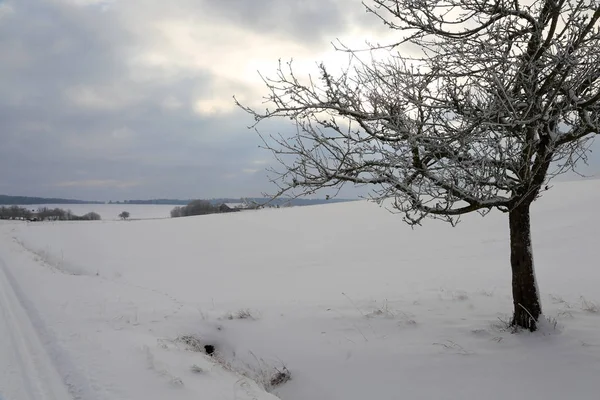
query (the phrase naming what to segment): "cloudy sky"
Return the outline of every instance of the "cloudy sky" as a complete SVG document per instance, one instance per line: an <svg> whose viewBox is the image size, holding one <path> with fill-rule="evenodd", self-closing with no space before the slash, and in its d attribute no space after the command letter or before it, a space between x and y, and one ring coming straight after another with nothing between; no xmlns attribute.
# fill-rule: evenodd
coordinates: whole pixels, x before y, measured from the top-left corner
<svg viewBox="0 0 600 400"><path fill-rule="evenodd" d="M364 28L378 23L367 16L357 0L0 0L0 193L9 194L69 197L87 199L176 198L259 195L270 188L264 170L271 159L269 154L258 148L258 137L246 127L253 121L233 105L233 95L250 104L258 104L264 91L256 70L268 73L275 70L279 58L295 58L300 66L313 69L315 62L335 58L330 42L336 38L361 37Z"/></svg>
<svg viewBox="0 0 600 400"><path fill-rule="evenodd" d="M233 105L233 94L246 104L258 104L264 91L256 70L268 75L275 70L279 58L286 60L293 57L300 70L314 70L315 61L340 62L342 56L332 51L331 41L338 38L349 44L363 43L364 39L378 39L385 29L374 17L366 14L358 0L0 0L0 194L10 194L95 199L230 197L259 195L270 188L264 170L271 160L270 154L258 148L258 137L246 128L252 121ZM282 122L271 129L284 131L290 128Z"/></svg>

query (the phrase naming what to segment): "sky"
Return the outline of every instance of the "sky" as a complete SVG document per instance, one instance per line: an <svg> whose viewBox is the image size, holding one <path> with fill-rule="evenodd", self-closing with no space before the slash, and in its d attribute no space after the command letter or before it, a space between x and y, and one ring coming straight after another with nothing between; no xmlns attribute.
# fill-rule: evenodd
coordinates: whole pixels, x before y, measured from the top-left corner
<svg viewBox="0 0 600 400"><path fill-rule="evenodd" d="M245 104L259 106L265 91L257 71L267 75L275 73L278 61L293 58L299 71L314 71L318 62L341 63L343 55L335 52L330 42L340 39L348 45L362 44L366 40L376 40L388 33L380 22L366 11L358 0L0 0L0 194L104 200L161 198L201 198L255 196L274 191L264 170L273 162L271 154L258 147L261 139L248 127L253 120L234 105L233 95ZM288 122L280 121L266 127L273 133L292 129Z"/></svg>
<svg viewBox="0 0 600 400"><path fill-rule="evenodd" d="M229 197L255 196L271 189L265 170L272 160L270 153L258 148L260 141L254 131L246 129L253 120L234 105L233 96L250 105L259 105L265 92L257 71L274 72L279 59L295 58L300 67L313 68L318 61L336 58L330 41L347 36L361 37L361 26L368 27L377 21L365 19L364 9L357 0L176 0L0 0L0 172L0 193L92 199ZM284 131L290 128L286 121L272 129Z"/></svg>

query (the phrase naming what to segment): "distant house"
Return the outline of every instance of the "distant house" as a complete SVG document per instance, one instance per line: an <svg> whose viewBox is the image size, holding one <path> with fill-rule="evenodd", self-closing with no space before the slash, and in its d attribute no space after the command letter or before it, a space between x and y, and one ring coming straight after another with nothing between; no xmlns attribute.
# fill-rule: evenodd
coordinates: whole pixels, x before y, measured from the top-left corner
<svg viewBox="0 0 600 400"><path fill-rule="evenodd" d="M237 207L232 203L222 203L219 207L219 212L223 213L232 212L237 212L241 210L242 209Z"/></svg>
<svg viewBox="0 0 600 400"><path fill-rule="evenodd" d="M259 208L263 208L259 205L254 203L243 203L239 202L241 203L222 203L219 207L219 211L222 212L238 212L244 210L254 210Z"/></svg>

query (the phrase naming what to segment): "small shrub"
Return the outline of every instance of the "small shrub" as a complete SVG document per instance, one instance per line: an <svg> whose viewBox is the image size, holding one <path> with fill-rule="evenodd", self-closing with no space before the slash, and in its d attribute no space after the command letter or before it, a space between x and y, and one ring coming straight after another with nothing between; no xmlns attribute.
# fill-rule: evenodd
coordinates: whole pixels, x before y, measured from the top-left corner
<svg viewBox="0 0 600 400"><path fill-rule="evenodd" d="M537 322L539 327L538 333L546 334L555 331L559 331L558 320L554 317L548 317L544 315L540 315L540 317ZM497 331L504 332L508 332L512 334L522 333L523 329L513 324L511 318L506 317L504 318L498 317L499 323L492 324L492 328Z"/></svg>
<svg viewBox="0 0 600 400"><path fill-rule="evenodd" d="M275 368L275 371L272 376L269 383L270 387L273 388L281 385L291 380L291 372L284 366L280 369Z"/></svg>
<svg viewBox="0 0 600 400"><path fill-rule="evenodd" d="M182 386L184 386L184 383L181 378L174 376L169 380L169 383L173 386L177 387Z"/></svg>
<svg viewBox="0 0 600 400"><path fill-rule="evenodd" d="M195 364L193 364L190 368L191 371L195 373L203 373L205 372L204 369L199 366Z"/></svg>
<svg viewBox="0 0 600 400"><path fill-rule="evenodd" d="M365 315L365 317L369 318L380 317L390 318L394 318L396 314L391 309L387 300L385 300L382 305L382 306Z"/></svg>
<svg viewBox="0 0 600 400"><path fill-rule="evenodd" d="M566 303L566 302L562 297L558 295L550 294L549 297L552 301L553 303L558 304Z"/></svg>
<svg viewBox="0 0 600 400"><path fill-rule="evenodd" d="M596 303L592 301L585 299L582 295L581 300L582 305L581 306L582 310L591 313L596 313L600 312L600 306Z"/></svg>
<svg viewBox="0 0 600 400"><path fill-rule="evenodd" d="M279 367L267 362L263 359L256 356L253 352L248 352L255 359L255 363L241 361L235 359L235 353L233 360L226 360L222 354L218 352L214 354L213 359L222 367L226 370L237 373L255 382L266 391L270 392L275 388L284 384L292 379L292 375L286 365L281 362Z"/></svg>
<svg viewBox="0 0 600 400"><path fill-rule="evenodd" d="M549 327L550 327L554 330L556 330L558 325L558 320L554 317L545 317L547 323Z"/></svg>
<svg viewBox="0 0 600 400"><path fill-rule="evenodd" d="M459 291L452 293L452 296L453 300L458 301L465 301L469 299L469 297L467 293L463 291Z"/></svg>
<svg viewBox="0 0 600 400"><path fill-rule="evenodd" d="M498 317L498 322L493 324L492 323L492 328L497 331L504 332L509 332L513 334L519 332L519 328L516 325L512 324L510 317L506 316L502 317Z"/></svg>
<svg viewBox="0 0 600 400"><path fill-rule="evenodd" d="M189 350L196 352L201 352L205 351L205 346L199 338L195 336L191 335L184 335L177 338L176 341L177 342L185 344Z"/></svg>
<svg viewBox="0 0 600 400"><path fill-rule="evenodd" d="M277 367L261 358L258 358L254 353L250 352L256 361L256 365L251 365L246 363L246 370L242 372L243 375L253 380L263 387L267 392L271 392L276 387L280 386L292 379L291 373L285 364L281 363L281 367Z"/></svg>
<svg viewBox="0 0 600 400"><path fill-rule="evenodd" d="M250 309L241 309L234 313L231 313L226 316L228 320L240 319L243 320L255 320L257 319L254 315Z"/></svg>
<svg viewBox="0 0 600 400"><path fill-rule="evenodd" d="M417 324L416 320L410 317L408 314L404 313L401 317L401 321L397 324L399 325L406 326L416 326Z"/></svg>

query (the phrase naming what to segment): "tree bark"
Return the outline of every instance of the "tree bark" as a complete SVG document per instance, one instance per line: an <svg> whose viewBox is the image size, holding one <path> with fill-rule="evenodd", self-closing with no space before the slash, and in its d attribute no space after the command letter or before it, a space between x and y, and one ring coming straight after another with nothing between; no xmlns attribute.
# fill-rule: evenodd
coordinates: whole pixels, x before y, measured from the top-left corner
<svg viewBox="0 0 600 400"><path fill-rule="evenodd" d="M534 332L537 328L537 322L542 312L541 305L534 267L530 227L530 213L529 209L530 203L516 205L509 213L510 239L512 275L512 283L514 310L514 315L512 321L512 326L521 327Z"/></svg>

